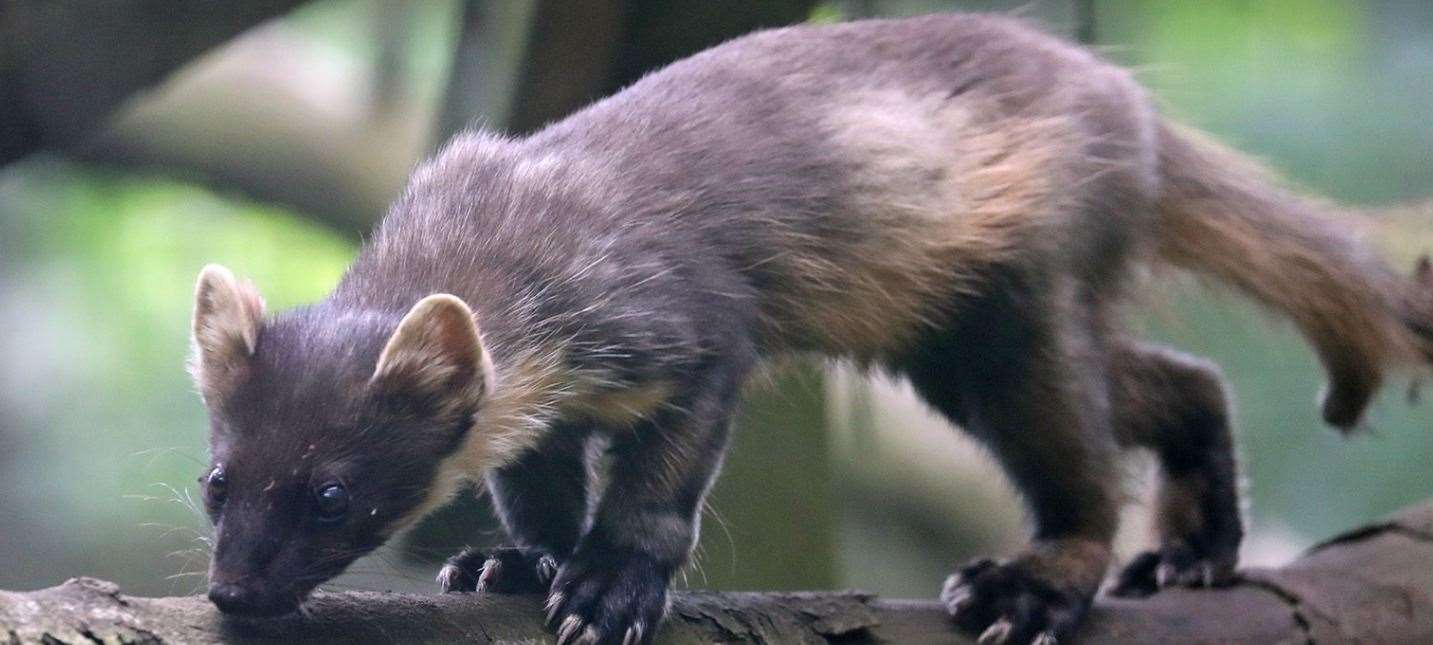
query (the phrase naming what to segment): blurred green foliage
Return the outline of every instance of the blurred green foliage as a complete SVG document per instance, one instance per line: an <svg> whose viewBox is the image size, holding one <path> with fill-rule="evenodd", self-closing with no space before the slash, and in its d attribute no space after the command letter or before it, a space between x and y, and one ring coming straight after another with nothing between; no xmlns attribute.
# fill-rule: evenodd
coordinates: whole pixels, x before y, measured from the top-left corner
<svg viewBox="0 0 1433 645"><path fill-rule="evenodd" d="M155 541L173 550L188 549L203 521L188 499L193 479L204 469L207 424L184 369L193 280L204 263L221 262L261 284L270 307L283 308L320 298L338 279L355 246L287 211L218 195L198 187L163 178L99 173L71 165L36 161L0 174L0 216L10 221L7 243L19 251L7 259L5 304L20 320L9 332L5 401L19 410L0 432L21 434L23 454L0 470L0 505L8 516L3 549L25 562L77 559L96 575L133 579L137 572L175 566L156 562ZM82 570L67 563L54 572L35 564L0 573L0 588L50 584ZM169 589L152 581L139 586L154 593ZM125 553L143 554L134 559L113 557ZM16 533L31 538L22 545Z"/></svg>

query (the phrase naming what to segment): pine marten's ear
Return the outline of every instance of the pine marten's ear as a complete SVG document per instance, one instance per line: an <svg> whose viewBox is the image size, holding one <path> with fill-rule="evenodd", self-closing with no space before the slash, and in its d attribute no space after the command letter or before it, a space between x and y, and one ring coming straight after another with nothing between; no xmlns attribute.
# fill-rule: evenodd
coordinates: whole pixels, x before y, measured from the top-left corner
<svg viewBox="0 0 1433 645"><path fill-rule="evenodd" d="M227 268L212 264L203 268L197 281L192 326L193 355L190 368L196 382L205 397L209 398L229 387L246 366L248 359L255 351L264 312L264 304L256 288L250 282L238 280Z"/></svg>
<svg viewBox="0 0 1433 645"><path fill-rule="evenodd" d="M491 385L492 377L491 362L482 344L472 310L459 298L446 294L435 294L422 299L403 318L381 352L371 381L387 395L400 397L406 404L418 406L427 413L444 415L472 408Z"/></svg>

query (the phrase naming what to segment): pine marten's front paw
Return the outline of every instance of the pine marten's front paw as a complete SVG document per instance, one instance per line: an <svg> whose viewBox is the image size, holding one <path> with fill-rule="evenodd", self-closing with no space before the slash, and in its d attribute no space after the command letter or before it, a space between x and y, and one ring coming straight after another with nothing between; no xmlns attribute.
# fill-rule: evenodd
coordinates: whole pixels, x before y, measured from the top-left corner
<svg viewBox="0 0 1433 645"><path fill-rule="evenodd" d="M1238 577L1235 571L1236 558L1233 554L1215 555L1198 552L1179 541L1164 546L1155 551L1147 551L1134 558L1122 571L1109 591L1111 595L1122 597L1143 597L1151 595L1162 589L1173 586L1194 587L1218 587L1227 586L1237 581Z"/></svg>
<svg viewBox="0 0 1433 645"><path fill-rule="evenodd" d="M507 594L534 594L547 592L558 569L558 563L554 557L540 550L518 547L498 547L485 550L480 550L469 548L450 558L439 572L437 579L444 592L487 592Z"/></svg>
<svg viewBox="0 0 1433 645"><path fill-rule="evenodd" d="M947 579L940 597L958 625L967 632L978 635L980 645L1009 644L1054 645L1067 641L1089 606L1090 599L1074 591L1061 589L1027 572L1018 563L999 563L981 558Z"/></svg>
<svg viewBox="0 0 1433 645"><path fill-rule="evenodd" d="M587 645L607 644L636 645L651 643L667 609L669 570L645 555L633 553L608 553L584 557L580 552L560 569L546 604L548 627L556 632L558 645L580 644Z"/></svg>

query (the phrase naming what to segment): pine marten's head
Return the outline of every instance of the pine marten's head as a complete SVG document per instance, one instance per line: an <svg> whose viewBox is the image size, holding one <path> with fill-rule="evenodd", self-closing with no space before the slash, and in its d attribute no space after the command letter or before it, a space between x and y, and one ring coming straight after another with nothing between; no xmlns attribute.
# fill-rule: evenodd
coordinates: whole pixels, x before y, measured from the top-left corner
<svg viewBox="0 0 1433 645"><path fill-rule="evenodd" d="M199 480L215 531L209 597L226 614L273 615L294 611L315 587L379 545L443 497L440 466L463 445L492 373L468 306L451 295L434 295L421 300L405 315L347 311L322 304L266 319L257 291L221 267L209 266L199 275L193 327L193 372L211 417L211 463Z"/></svg>

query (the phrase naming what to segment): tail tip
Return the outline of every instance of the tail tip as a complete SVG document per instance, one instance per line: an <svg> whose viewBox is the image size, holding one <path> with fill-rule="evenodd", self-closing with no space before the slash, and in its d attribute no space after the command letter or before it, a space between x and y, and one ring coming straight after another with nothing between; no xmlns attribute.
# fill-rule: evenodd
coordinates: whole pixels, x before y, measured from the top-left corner
<svg viewBox="0 0 1433 645"><path fill-rule="evenodd" d="M1324 421L1346 435L1351 434L1357 430L1364 412L1373 398L1377 388L1364 385L1354 385L1346 383L1335 383L1326 387L1321 397L1321 410Z"/></svg>

